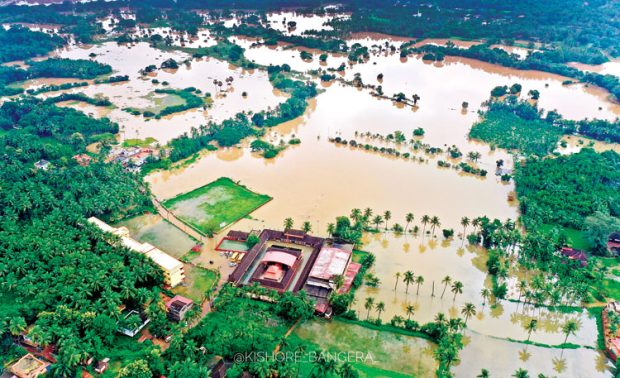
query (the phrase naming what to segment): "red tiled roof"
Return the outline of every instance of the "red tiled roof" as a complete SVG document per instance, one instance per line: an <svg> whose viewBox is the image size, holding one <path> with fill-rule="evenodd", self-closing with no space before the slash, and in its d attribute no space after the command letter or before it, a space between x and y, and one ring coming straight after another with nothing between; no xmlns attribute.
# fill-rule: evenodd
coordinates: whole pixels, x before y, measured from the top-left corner
<svg viewBox="0 0 620 378"><path fill-rule="evenodd" d="M338 292L342 294L350 291L351 287L356 276L361 268L361 264L357 263L351 262L347 268L347 269L345 273L345 280L343 285L339 290Z"/></svg>

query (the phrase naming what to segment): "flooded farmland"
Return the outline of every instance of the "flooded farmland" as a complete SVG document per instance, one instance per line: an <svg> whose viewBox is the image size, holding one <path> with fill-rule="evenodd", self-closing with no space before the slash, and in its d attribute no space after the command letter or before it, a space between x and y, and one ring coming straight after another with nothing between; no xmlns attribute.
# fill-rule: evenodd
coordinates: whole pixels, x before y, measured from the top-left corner
<svg viewBox="0 0 620 378"><path fill-rule="evenodd" d="M334 69L345 63L345 71L335 73L338 80L319 83L320 92L301 117L266 130L264 140L286 147L276 158L266 159L252 151L247 140L241 146L201 152L199 158L173 169L152 172L145 179L160 202L190 191L226 176L252 190L272 196L273 200L226 229L206 244L199 262L211 261L215 243L230 229L248 231L266 228L281 229L285 218L293 218L296 227L308 221L315 235L327 236L327 225L354 208L393 213L391 223L405 224L405 214L412 212L419 227L422 215L438 216L442 227L455 229L455 237L447 241L439 234L396 234L379 225L376 233L365 233L362 249L374 253L377 259L371 272L381 280L378 287L360 287L353 308L361 318L365 313L364 300L371 297L386 304L384 319L405 315L407 306L415 307L414 319L421 323L432 321L439 312L456 318L467 301L475 304L479 312L467 324L465 348L453 370L460 377L472 377L485 367L493 376L506 377L520 367L529 367L530 371L560 377L611 377L610 364L597 349L597 322L588 311L565 313L530 307L509 300L492 305L481 298L480 290L492 287L486 268L487 251L468 245L461 235L460 218L483 216L505 220L518 218L518 203L508 200L515 190L513 181L505 182L494 174L498 159L512 167L514 158L509 152L468 138L469 129L479 118L478 112L494 86L521 83L523 99L529 90L540 91L539 108L558 111L564 118L574 120L595 117L610 120L620 116L620 105L609 101L607 91L580 83L567 85L565 77L534 71L521 71L464 58L447 57L442 63L424 61L420 55L403 58L380 47L407 40L389 36L357 35L347 42L369 46L371 54L367 62L350 64L344 54L330 54L326 62L319 61L319 52L280 44L276 46L254 45L254 40L238 37L229 38L246 49L244 57L262 66L288 64L295 71ZM160 145L209 122L220 122L241 112L254 113L278 107L289 95L274 89L264 68L247 70L213 58L195 58L185 52L157 50L144 42L125 44L109 43L70 47L57 51L54 56L76 59L90 59L111 65L116 75L129 75L128 83L98 84L63 91L108 98L114 106L104 108L73 101L60 103L99 117L107 117L120 125L119 140L154 138ZM387 155L331 142L334 137L388 146L376 137L401 132L410 140L418 127L425 130L421 142L444 149L454 145L464 153L481 153L476 166L491 173L485 178L438 166L436 161L447 158L412 149L406 142L395 146L417 159ZM390 365L415 376L430 376L436 367L432 359L432 345L426 340L392 336L386 341L367 329L360 329L348 343L367 343L393 359L378 368L389 370ZM158 216L146 215L118 224L127 227L140 241L149 241L179 258L196 243ZM165 81L167 88L182 89L192 87L211 94L212 102L208 108L197 108L155 119L129 113L126 108L153 110L178 103L177 99L154 95ZM298 336L330 348L343 349L338 337L352 332L347 324L311 322L295 331ZM270 24L291 36L325 27L326 16L305 17L290 12L268 15ZM416 107L371 95L370 91L348 85L357 75L365 84L380 85L388 97L399 92L421 96ZM576 349L551 348L564 342L563 324L568 320L577 320L580 329L569 339ZM425 278L422 286L406 286L395 277L408 269ZM591 141L571 135L559 153L576 153ZM159 69L145 76L139 71L152 64L158 67L169 58L183 62L178 69ZM175 42L174 46L202 47L214 44L206 32L194 40ZM24 89L71 82L63 79L37 79L22 83ZM440 283L446 275L463 283L463 292L455 296ZM532 346L522 343L529 336L523 327L532 319L537 319L541 327L531 336ZM591 145L598 150L618 149L617 145L596 142ZM222 88L213 82L232 77L232 82ZM313 53L313 59L301 60L301 50ZM226 270L225 259L215 257L219 268ZM443 45L448 41L439 39L420 42ZM597 69L616 73L614 64ZM528 55L526 49L512 48L512 53ZM293 137L302 140L299 145L287 145ZM402 363L407 360L419 361L418 367ZM459 42L460 47L467 48L476 42ZM325 341L316 336L320 333L330 335ZM287 26L287 21L296 21L296 27ZM169 29L154 30L167 35ZM57 95L57 90L40 97Z"/></svg>

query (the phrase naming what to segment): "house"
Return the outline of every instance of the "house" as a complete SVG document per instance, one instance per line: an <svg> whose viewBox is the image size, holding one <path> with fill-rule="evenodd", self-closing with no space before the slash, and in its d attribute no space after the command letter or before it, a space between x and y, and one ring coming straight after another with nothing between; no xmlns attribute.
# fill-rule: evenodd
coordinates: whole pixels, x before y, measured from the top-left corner
<svg viewBox="0 0 620 378"><path fill-rule="evenodd" d="M326 304L330 295L336 288L336 276L345 276L350 263L352 254L351 252L335 246L326 246L321 249L307 280L304 288L310 297L316 300L317 304Z"/></svg>
<svg viewBox="0 0 620 378"><path fill-rule="evenodd" d="M562 255L566 257L571 260L578 261L582 267L583 267L587 266L588 262L587 263L588 257L583 251L578 250L568 247L563 247L560 251Z"/></svg>
<svg viewBox="0 0 620 378"><path fill-rule="evenodd" d="M109 365L110 358L104 358L97 363L94 370L95 370L96 373L101 374L106 371Z"/></svg>
<svg viewBox="0 0 620 378"><path fill-rule="evenodd" d="M16 376L20 378L34 378L47 372L48 363L37 358L33 354L28 353L21 358L14 364L9 368L10 372Z"/></svg>
<svg viewBox="0 0 620 378"><path fill-rule="evenodd" d="M193 306L193 302L192 300L179 295L176 296L167 301L165 305L166 305L168 316L171 319L178 322L184 319L186 314Z"/></svg>
<svg viewBox="0 0 620 378"><path fill-rule="evenodd" d="M215 356L208 361L207 366L209 370L209 376L212 378L225 378L227 369L224 360L221 356Z"/></svg>
<svg viewBox="0 0 620 378"><path fill-rule="evenodd" d="M116 228L111 226L95 217L90 217L87 222L95 225L103 231L119 236L123 245L135 252L145 255L158 265L162 270L164 274L164 283L170 287L174 287L182 283L185 277L184 267L183 263L152 245L148 243L142 243L130 237L128 229L125 227Z"/></svg>
<svg viewBox="0 0 620 378"><path fill-rule="evenodd" d="M126 336L133 337L141 331L151 320L143 313L136 310L129 310L131 311L126 311L120 316L123 316L123 320L126 320L130 318L135 316L139 321L134 325L125 327L123 326L119 327L118 331Z"/></svg>
<svg viewBox="0 0 620 378"><path fill-rule="evenodd" d="M607 246L609 251L612 255L616 255L616 256L620 255L620 231L616 232L614 232L609 235Z"/></svg>
<svg viewBox="0 0 620 378"><path fill-rule="evenodd" d="M76 154L78 155L74 155L73 158L80 166L87 166L91 163L92 159L89 155L85 154Z"/></svg>
<svg viewBox="0 0 620 378"><path fill-rule="evenodd" d="M46 171L51 167L51 163L48 161L43 159L34 163L34 167L39 170L43 170Z"/></svg>

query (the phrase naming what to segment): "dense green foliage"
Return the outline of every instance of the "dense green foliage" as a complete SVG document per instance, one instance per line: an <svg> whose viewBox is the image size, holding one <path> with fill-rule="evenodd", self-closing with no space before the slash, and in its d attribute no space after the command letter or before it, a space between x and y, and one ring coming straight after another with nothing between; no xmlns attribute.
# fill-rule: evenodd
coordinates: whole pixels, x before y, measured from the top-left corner
<svg viewBox="0 0 620 378"><path fill-rule="evenodd" d="M585 3L578 0L553 0L542 2L531 0L509 2L497 0L486 1L470 0L456 3L449 0L440 0L433 2L434 6L426 6L424 1L419 0L399 3L370 0L352 1L349 7L353 12L352 18L337 21L332 24L340 30L355 32L365 31L420 38L436 37L443 38L485 39L491 42L502 40L511 43L516 40L539 41L552 44L553 54L559 56L566 61L581 61L585 63L600 63L606 61L605 53L615 56L620 55L620 47L617 42L620 29L616 21L620 11L613 0L598 0Z"/></svg>
<svg viewBox="0 0 620 378"><path fill-rule="evenodd" d="M473 138L479 139L502 148L513 150L517 150L527 155L531 154L541 156L545 156L554 150L562 134L560 130L545 122L538 119L524 119L513 113L503 109L494 109L492 108L482 115L482 120L473 125L469 135Z"/></svg>
<svg viewBox="0 0 620 378"><path fill-rule="evenodd" d="M111 66L93 61L80 59L78 60L54 58L50 58L42 61L29 61L29 73L30 77L50 77L73 78L92 79L100 75L108 74L112 72Z"/></svg>
<svg viewBox="0 0 620 378"><path fill-rule="evenodd" d="M585 218L592 215L597 211L617 217L620 216L620 156L612 151L597 153L590 149L583 149L580 153L554 158L530 159L522 166L517 166L515 177L517 193L519 197L521 213L526 227L531 227L542 224L556 224L577 229L583 229Z"/></svg>
<svg viewBox="0 0 620 378"><path fill-rule="evenodd" d="M58 108L38 100L28 99L23 101L5 102L0 109L1 127L7 131L0 136L0 181L0 230L0 291L12 310L0 317L0 338L5 339L24 331L28 325L35 324L29 334L34 341L44 345L56 344L58 362L52 366L56 375L71 375L84 356L103 358L105 350L113 345L122 307L136 308L153 296L152 288L161 284L161 273L150 260L121 246L119 242L104 235L96 228L87 224L85 217L94 216L113 221L131 212L141 211L149 202L146 190L141 182L117 165L110 165L95 161L87 167L80 166L71 158L75 153L84 152L84 140L103 132L115 132L117 127L106 120L94 120L75 110ZM35 169L33 163L40 159L47 159L52 165L47 170ZM0 354L4 354L6 343L2 343Z"/></svg>
<svg viewBox="0 0 620 378"><path fill-rule="evenodd" d="M613 121L595 119L591 120L586 119L578 121L565 120L555 111L548 111L543 118L543 110L527 101L520 100L514 95L510 95L503 100L492 99L486 102L487 110L481 113L482 119L473 125L469 135L473 138L479 139L500 147L521 152L526 155L545 156L554 151L562 134L570 134L577 133L587 137L604 141L615 142L620 141L620 118ZM502 96L511 91L507 86L493 88L492 96Z"/></svg>
<svg viewBox="0 0 620 378"><path fill-rule="evenodd" d="M0 63L31 58L37 56L45 55L51 51L65 44L65 40L56 35L52 36L42 32L34 32L24 27L14 26L7 30L0 28L0 46L3 46L0 50Z"/></svg>

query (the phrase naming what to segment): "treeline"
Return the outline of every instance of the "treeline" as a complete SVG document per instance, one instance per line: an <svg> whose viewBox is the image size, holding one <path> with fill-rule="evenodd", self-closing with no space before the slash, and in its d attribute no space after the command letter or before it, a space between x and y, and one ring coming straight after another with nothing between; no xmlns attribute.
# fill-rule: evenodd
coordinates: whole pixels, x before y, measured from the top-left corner
<svg viewBox="0 0 620 378"><path fill-rule="evenodd" d="M277 106L274 110L257 112L252 117L252 122L259 127L271 127L296 118L302 115L305 111L307 107L307 99L315 97L317 93L316 87L314 83L306 83L302 81L293 79L289 77L290 67L285 64L281 66L268 66L269 80L275 88L290 94L290 98L283 103Z"/></svg>
<svg viewBox="0 0 620 378"><path fill-rule="evenodd" d="M96 106L102 106L106 107L108 106L112 106L112 104L108 98L102 97L90 97L82 93L63 93L59 95L54 97L49 97L44 100L44 103L48 104L52 104L65 101L78 101L87 103Z"/></svg>
<svg viewBox="0 0 620 378"><path fill-rule="evenodd" d="M265 27L259 24L252 24L242 23L239 25L235 25L229 28L224 27L223 24L217 24L211 27L215 32L225 36L240 35L263 39L265 44L270 45L275 45L279 42L288 43L292 45L333 52L340 52L347 51L347 46L346 42L340 39L330 38L318 38L306 36L290 35L286 35L279 31L269 27Z"/></svg>
<svg viewBox="0 0 620 378"><path fill-rule="evenodd" d="M170 160L174 162L184 159L210 146L212 142L217 142L219 146L224 147L232 146L237 144L243 139L251 135L256 135L252 125L246 114L240 113L233 118L225 120L219 124L212 122L197 129L193 128L190 134L185 134L170 141L169 146L171 147Z"/></svg>
<svg viewBox="0 0 620 378"><path fill-rule="evenodd" d="M611 93L616 99L620 99L620 79L613 75L606 74L606 75L590 72L584 72L572 67L565 65L569 60L557 58L556 54L545 52L541 53L537 52L531 54L526 58L522 60L516 55L507 53L505 50L497 48L491 49L489 44L474 45L467 49L459 48L453 45L446 46L426 45L416 48L407 49L408 52L427 54L431 56L437 57L450 56L460 56L479 60L508 67L526 70L537 70L556 74L576 79L585 83L589 83L605 89Z"/></svg>
<svg viewBox="0 0 620 378"><path fill-rule="evenodd" d="M73 142L100 132L117 131L108 122L92 119L81 113L32 100L5 102L0 109L3 132L0 136L0 180L3 184L0 193L0 294L3 310L0 315L0 357L13 354L13 339L28 329L28 337L43 346L55 345L56 362L52 364L50 374L54 376L74 376L80 362L90 357L100 360L106 357L106 350L116 347L118 323L122 324L121 308L140 309L148 302L158 298L154 288L162 284L161 271L148 258L127 249L103 236L101 231L85 222L87 217L96 216L108 221L113 221L149 206L148 190L138 178L124 171L120 165L102 163L96 157L89 166L82 167L71 157L77 153L84 153L85 144ZM33 164L40 159L46 159L52 164L48 170L36 170Z"/></svg>
<svg viewBox="0 0 620 378"><path fill-rule="evenodd" d="M337 30L345 32L377 32L415 38L460 38L474 40L484 39L491 43L511 44L517 40L536 41L550 44L568 60L592 64L599 64L608 60L606 55L615 56L620 55L620 46L617 42L617 37L620 33L620 27L617 22L618 11L611 1L601 0L585 3L578 0L553 0L542 2L531 0L508 2L496 0L482 2L475 0L456 3L449 0L438 0L432 4L419 0L398 4L376 0L355 0L345 3L352 14L349 19L337 20L331 23Z"/></svg>
<svg viewBox="0 0 620 378"><path fill-rule="evenodd" d="M620 180L620 155L613 151L607 151L599 154L591 149L584 148L581 152L555 158L535 159L528 159L523 166L517 165L515 176L516 190L519 197L521 213L525 224L528 228L543 224L555 224L580 230L584 228L585 219L598 211L616 217L620 217L620 192L617 185Z"/></svg>
<svg viewBox="0 0 620 378"><path fill-rule="evenodd" d="M0 63L18 60L23 60L38 56L42 56L47 54L53 50L66 44L64 39L56 35L51 35L41 32L34 32L24 27L18 26L13 26L7 30L0 28Z"/></svg>
<svg viewBox="0 0 620 378"><path fill-rule="evenodd" d="M545 112L536 105L524 100L520 100L513 94L502 100L493 98L485 103L487 109L480 113L482 119L473 125L468 136L482 140L499 147L511 150L516 150L526 155L546 156L555 150L563 133L569 135L575 133L598 140L616 143L620 142L620 118L613 121L595 119L591 120L586 119L577 121L563 119L556 110ZM499 87L494 89L492 93L496 92Z"/></svg>
<svg viewBox="0 0 620 378"><path fill-rule="evenodd" d="M14 101L5 102L0 109L0 129L10 130L16 127L38 137L48 137L75 146L85 146L95 135L107 133L117 133L119 129L118 125L105 118L93 119L74 109L70 108L59 107L39 99L30 97Z"/></svg>

